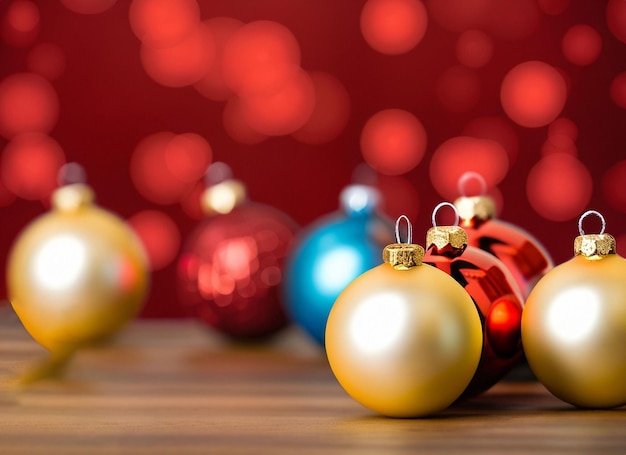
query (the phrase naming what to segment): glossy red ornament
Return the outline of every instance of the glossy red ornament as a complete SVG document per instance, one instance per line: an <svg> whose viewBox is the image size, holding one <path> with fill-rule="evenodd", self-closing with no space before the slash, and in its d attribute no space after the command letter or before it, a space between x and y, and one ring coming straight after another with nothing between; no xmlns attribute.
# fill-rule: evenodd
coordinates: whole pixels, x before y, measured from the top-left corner
<svg viewBox="0 0 626 455"><path fill-rule="evenodd" d="M286 325L288 320L279 293L279 286L283 277L283 264L297 229L296 222L280 211L267 205L246 201L245 189L241 182L227 178L208 186L203 195L203 207L209 216L192 233L182 251L178 265L178 285L180 301L204 322L218 331L236 338L257 338L271 335ZM209 170L224 169L216 163Z"/></svg>
<svg viewBox="0 0 626 455"><path fill-rule="evenodd" d="M484 180L480 175L470 172L463 175L459 181L460 197L454 203L460 217L460 226L464 228L468 236L469 244L487 252L498 258L512 274L525 299L539 279L553 268L553 262L545 248L530 234L521 228L495 218L495 204L492 198L485 195L486 187ZM482 191L480 196L466 196L463 188L468 178L477 178L482 184Z"/></svg>
<svg viewBox="0 0 626 455"><path fill-rule="evenodd" d="M433 213L433 228L429 229L427 236L426 251L423 262L444 271L461 284L471 297L479 313L483 331L483 348L478 368L472 380L464 392L462 398L473 396L488 389L508 373L523 356L521 340L521 319L523 307L523 299L516 282L503 263L494 256L468 244L468 238L464 229L458 226L436 226L435 217L437 210L444 205L454 206L448 202L437 205ZM460 221L457 214L456 224Z"/></svg>

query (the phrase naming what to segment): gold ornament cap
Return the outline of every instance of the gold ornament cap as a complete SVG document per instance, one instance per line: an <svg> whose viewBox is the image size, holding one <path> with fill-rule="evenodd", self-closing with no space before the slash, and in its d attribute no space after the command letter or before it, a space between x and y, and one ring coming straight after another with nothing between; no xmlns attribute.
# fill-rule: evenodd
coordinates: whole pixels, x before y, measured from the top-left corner
<svg viewBox="0 0 626 455"><path fill-rule="evenodd" d="M479 221L485 221L495 217L496 209L494 200L490 197L483 195L477 196L463 196L455 200L454 205L456 208L460 217L464 220L470 220L475 219Z"/></svg>
<svg viewBox="0 0 626 455"><path fill-rule="evenodd" d="M52 204L55 209L65 212L72 212L93 205L95 199L95 195L92 189L87 184L80 183L62 186L53 192L52 197Z"/></svg>
<svg viewBox="0 0 626 455"><path fill-rule="evenodd" d="M216 162L211 165L207 171L205 177L206 188L201 195L201 206L205 214L210 215L229 213L236 207L246 200L246 190L245 186L241 181L233 179L230 167L224 163Z"/></svg>
<svg viewBox="0 0 626 455"><path fill-rule="evenodd" d="M493 199L485 195L487 191L487 185L486 181L482 175L473 171L469 171L462 174L458 181L458 190L461 195L454 203L458 214L465 224L478 222L479 223L494 218L496 213L495 203ZM469 196L467 192L467 185L472 180L476 181L481 186L478 195L473 196Z"/></svg>
<svg viewBox="0 0 626 455"><path fill-rule="evenodd" d="M468 244L468 237L466 231L462 228L458 226L436 226L431 228L427 231L426 242L426 249L428 249L434 245L438 250L442 250L448 246L454 249L462 250L466 248Z"/></svg>
<svg viewBox="0 0 626 455"><path fill-rule="evenodd" d="M397 220L395 226L396 243L388 245L383 249L382 257L384 262L390 265L396 270L408 270L416 266L421 266L424 255L424 248L419 245L411 243L412 239L412 226L409 220L405 215L401 215ZM401 243L400 238L399 225L402 220L405 220L407 224L407 243Z"/></svg>
<svg viewBox="0 0 626 455"><path fill-rule="evenodd" d="M397 270L408 270L413 267L421 265L424 255L424 249L420 245L414 244L409 244L395 243L386 246L383 250L383 261Z"/></svg>
<svg viewBox="0 0 626 455"><path fill-rule="evenodd" d="M575 256L582 255L591 260L600 259L605 256L616 254L616 241L612 235L604 233L606 225L604 217L598 212L594 210L589 210L580 216L578 225L580 235L575 238L574 243L574 252ZM592 214L598 216L603 224L599 234L586 234L581 226L584 218Z"/></svg>
<svg viewBox="0 0 626 455"><path fill-rule="evenodd" d="M51 198L53 209L65 212L73 212L86 207L93 205L95 198L95 194L91 187L86 184L86 175L82 166L77 163L71 162L63 165L59 170L57 178L60 187L54 191Z"/></svg>

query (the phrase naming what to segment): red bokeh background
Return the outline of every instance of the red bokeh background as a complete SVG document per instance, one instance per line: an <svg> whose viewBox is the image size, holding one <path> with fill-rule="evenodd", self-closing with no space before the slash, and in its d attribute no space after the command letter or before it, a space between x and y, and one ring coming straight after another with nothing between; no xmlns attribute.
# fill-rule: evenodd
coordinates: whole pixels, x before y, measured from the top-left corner
<svg viewBox="0 0 626 455"><path fill-rule="evenodd" d="M66 160L82 163L100 204L129 220L145 240L154 262L153 288L143 317L176 317L185 315L176 298L175 256L198 221L202 171L209 162L225 161L246 185L251 199L280 208L303 226L337 208L339 191L351 181L356 167L365 161L380 172L378 181L389 217L407 214L414 224L414 239L422 239L430 222L430 211L439 201L456 197L455 180L466 170L481 171L500 207L499 218L523 227L542 242L558 264L570 258L579 215L588 208L602 212L623 256L626 244L626 2L557 0L442 0L298 1L279 0L177 1L191 8L181 22L173 22L168 0L151 0L163 10L148 12L150 1L6 0L0 3L0 253L4 262L14 239L28 222L46 210L57 167ZM181 38L177 26L186 22L204 24ZM258 30L277 32L260 41ZM585 225L590 232L600 226L589 220ZM360 15L368 3L367 17Z"/></svg>

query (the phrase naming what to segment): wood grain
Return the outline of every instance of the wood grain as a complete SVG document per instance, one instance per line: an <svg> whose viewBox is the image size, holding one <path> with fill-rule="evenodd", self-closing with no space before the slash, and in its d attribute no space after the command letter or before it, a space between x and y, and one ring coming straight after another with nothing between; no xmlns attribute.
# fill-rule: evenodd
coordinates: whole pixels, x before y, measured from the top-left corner
<svg viewBox="0 0 626 455"><path fill-rule="evenodd" d="M80 352L70 365L63 380L42 382L18 389L9 382L31 362L45 355L6 309L0 312L0 382L0 454L178 454L196 453L347 454L411 453L526 454L531 453L626 454L626 409L596 411L576 409L554 398L539 383L504 381L485 394L425 419L389 419L375 415L349 398L334 379L321 350L294 328L261 345L232 344L191 321L136 321L107 347Z"/></svg>

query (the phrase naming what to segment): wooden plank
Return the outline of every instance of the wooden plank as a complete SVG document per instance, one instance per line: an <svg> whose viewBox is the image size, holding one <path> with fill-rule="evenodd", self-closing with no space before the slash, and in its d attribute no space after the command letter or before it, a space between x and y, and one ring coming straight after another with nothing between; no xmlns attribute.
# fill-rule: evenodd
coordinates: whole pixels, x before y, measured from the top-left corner
<svg viewBox="0 0 626 455"><path fill-rule="evenodd" d="M295 329L287 330L269 342L258 345L233 344L192 321L137 321L106 347L80 352L71 364L63 381L45 381L20 389L8 385L8 381L45 352L32 341L14 318L8 317L0 326L0 453L93 454L132 453L144 454L237 453L307 454L324 452L336 454L409 453L445 454L460 452L472 454L583 453L626 454L626 409L596 411L575 409L553 397L539 383L505 381L481 396L424 419L390 419L377 416L349 398L334 379L322 351Z"/></svg>

